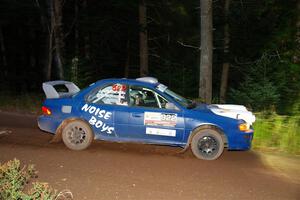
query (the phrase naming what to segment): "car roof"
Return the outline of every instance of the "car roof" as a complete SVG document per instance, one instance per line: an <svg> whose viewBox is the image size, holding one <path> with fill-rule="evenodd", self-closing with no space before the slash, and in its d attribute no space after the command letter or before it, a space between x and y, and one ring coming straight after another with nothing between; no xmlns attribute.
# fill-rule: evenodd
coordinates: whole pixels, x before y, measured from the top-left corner
<svg viewBox="0 0 300 200"><path fill-rule="evenodd" d="M156 80L157 82L152 81L151 83L150 81L155 79L156 78L151 79L146 79L149 78L153 78L151 77L145 77L145 79L133 79L121 78L117 78L103 79L96 82L96 85L102 84L115 82L120 83L133 85L146 86L153 88L160 84L157 79Z"/></svg>

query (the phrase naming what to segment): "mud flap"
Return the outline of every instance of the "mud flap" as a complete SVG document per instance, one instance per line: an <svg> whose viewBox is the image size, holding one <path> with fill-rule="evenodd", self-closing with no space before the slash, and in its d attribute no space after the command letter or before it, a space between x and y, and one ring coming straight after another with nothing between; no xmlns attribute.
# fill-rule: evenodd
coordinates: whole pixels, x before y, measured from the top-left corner
<svg viewBox="0 0 300 200"><path fill-rule="evenodd" d="M180 150L175 153L180 154L181 154L185 153L188 149L190 145L188 144L186 144L185 147L184 147Z"/></svg>
<svg viewBox="0 0 300 200"><path fill-rule="evenodd" d="M51 143L58 143L62 141L62 130L65 125L67 120L65 121L63 121L59 126L57 129L55 134L50 142Z"/></svg>
<svg viewBox="0 0 300 200"><path fill-rule="evenodd" d="M55 134L52 139L51 139L49 143L58 143L62 141L62 136L60 131L60 134Z"/></svg>

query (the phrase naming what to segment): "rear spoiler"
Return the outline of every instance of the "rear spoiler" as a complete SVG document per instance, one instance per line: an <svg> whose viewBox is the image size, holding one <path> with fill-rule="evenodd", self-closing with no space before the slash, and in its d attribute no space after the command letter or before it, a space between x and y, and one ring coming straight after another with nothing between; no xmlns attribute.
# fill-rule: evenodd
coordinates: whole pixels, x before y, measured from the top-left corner
<svg viewBox="0 0 300 200"><path fill-rule="evenodd" d="M60 98L72 96L74 94L80 91L80 89L72 82L60 80L56 80L58 81L54 81L44 82L42 85L42 87L47 99L54 98ZM55 88L54 86L58 86L61 85L65 86L68 90L67 92L58 92Z"/></svg>

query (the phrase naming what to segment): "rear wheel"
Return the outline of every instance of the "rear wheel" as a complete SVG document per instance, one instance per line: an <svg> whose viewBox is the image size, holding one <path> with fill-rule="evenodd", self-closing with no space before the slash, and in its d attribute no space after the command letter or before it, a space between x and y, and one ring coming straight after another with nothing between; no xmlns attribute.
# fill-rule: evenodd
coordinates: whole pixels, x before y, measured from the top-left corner
<svg viewBox="0 0 300 200"><path fill-rule="evenodd" d="M222 153L224 149L224 142L220 134L217 130L211 129L202 129L197 132L193 137L191 143L191 149L193 153L197 158L207 160L214 160L218 158Z"/></svg>
<svg viewBox="0 0 300 200"><path fill-rule="evenodd" d="M62 138L65 145L69 148L73 150L82 150L87 148L92 142L94 137L93 132L89 125L85 122L81 120L75 120L68 122L64 127L62 131Z"/></svg>

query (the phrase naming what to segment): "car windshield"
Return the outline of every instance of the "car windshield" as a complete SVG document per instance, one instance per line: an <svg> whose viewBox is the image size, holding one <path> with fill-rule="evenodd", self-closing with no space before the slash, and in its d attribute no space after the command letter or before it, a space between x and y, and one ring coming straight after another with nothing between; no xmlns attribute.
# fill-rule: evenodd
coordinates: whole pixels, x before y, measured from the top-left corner
<svg viewBox="0 0 300 200"><path fill-rule="evenodd" d="M167 86L162 85L164 84L159 84L157 87L157 89L166 94L178 103L183 106L189 109L196 107L196 103L191 100L185 98L178 94L167 88Z"/></svg>

